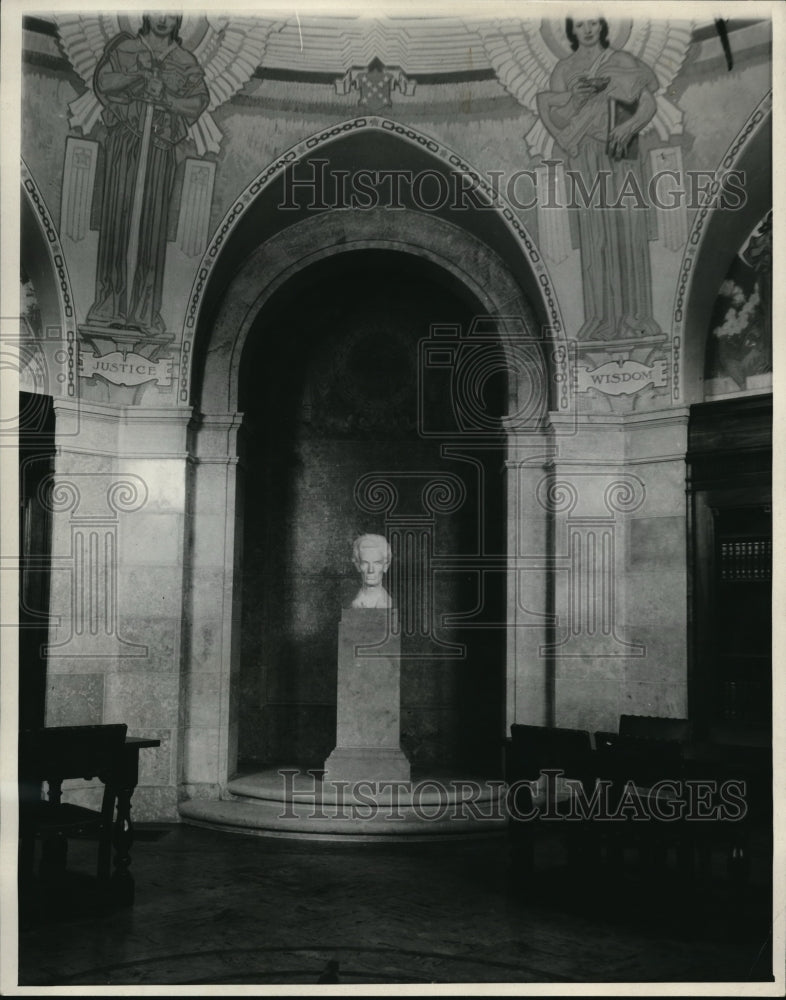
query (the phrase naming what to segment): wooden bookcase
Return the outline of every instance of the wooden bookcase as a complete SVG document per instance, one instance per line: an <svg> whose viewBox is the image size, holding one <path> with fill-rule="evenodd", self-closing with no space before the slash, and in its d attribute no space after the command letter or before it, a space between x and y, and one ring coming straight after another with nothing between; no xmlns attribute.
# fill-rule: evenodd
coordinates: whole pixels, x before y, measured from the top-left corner
<svg viewBox="0 0 786 1000"><path fill-rule="evenodd" d="M691 642L689 653L689 712L700 732L735 737L769 731L771 726L772 694L771 641L772 637L771 577L772 559L772 396L757 396L692 406L689 429L688 477L689 543L689 615Z"/></svg>

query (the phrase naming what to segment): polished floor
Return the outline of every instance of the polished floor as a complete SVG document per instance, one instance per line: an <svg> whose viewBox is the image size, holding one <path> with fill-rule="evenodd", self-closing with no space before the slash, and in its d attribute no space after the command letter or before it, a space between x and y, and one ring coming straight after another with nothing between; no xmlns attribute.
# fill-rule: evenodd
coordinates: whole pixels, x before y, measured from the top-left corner
<svg viewBox="0 0 786 1000"><path fill-rule="evenodd" d="M566 867L554 840L539 842L535 878L513 878L504 835L460 842L377 845L311 842L240 835L175 825L139 828L132 858L138 892L134 907L97 914L87 906L76 872L93 861L94 844L73 841L69 851L72 893L63 907L37 898L22 914L19 936L19 984L28 986L253 984L395 984L645 982L712 982L769 981L771 977L769 855L766 843L758 845L749 882L739 891L726 881L721 858L715 858L714 876L700 887L684 890L674 871L652 873L630 861L622 870L599 867L579 881Z"/></svg>

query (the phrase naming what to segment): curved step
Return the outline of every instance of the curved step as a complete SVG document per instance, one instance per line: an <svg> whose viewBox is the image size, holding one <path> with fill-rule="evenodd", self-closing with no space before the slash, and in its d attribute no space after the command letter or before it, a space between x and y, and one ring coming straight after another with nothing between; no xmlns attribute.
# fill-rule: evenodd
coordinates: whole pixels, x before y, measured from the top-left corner
<svg viewBox="0 0 786 1000"><path fill-rule="evenodd" d="M392 802L423 807L445 803L493 803L504 797L505 782L499 780L476 778L466 779L447 773L431 773L415 777L411 782L322 782L322 771L305 771L301 768L281 766L234 778L227 784L227 791L233 796L277 802L294 802L334 804L338 802L364 804L371 800L382 803Z"/></svg>
<svg viewBox="0 0 786 1000"><path fill-rule="evenodd" d="M296 768L281 768L233 779L227 786L227 798L219 801L197 799L181 803L178 809L184 822L216 829L267 836L346 840L382 841L448 839L459 837L484 837L501 833L507 824L503 783L441 778L424 778L396 788L377 788L361 782L350 788L323 785L320 778Z"/></svg>

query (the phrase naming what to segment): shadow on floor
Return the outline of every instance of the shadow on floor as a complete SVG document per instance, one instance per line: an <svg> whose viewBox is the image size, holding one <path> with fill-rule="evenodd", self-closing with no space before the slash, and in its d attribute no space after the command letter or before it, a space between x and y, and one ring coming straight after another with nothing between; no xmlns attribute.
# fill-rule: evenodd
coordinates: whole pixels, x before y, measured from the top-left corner
<svg viewBox="0 0 786 1000"><path fill-rule="evenodd" d="M181 826L138 827L133 853L137 900L131 908L91 908L83 880L74 875L69 906L43 906L19 928L19 985L38 986L112 985L283 984L339 984L408 983L742 982L771 980L769 845L761 841L749 883L737 888L724 878L720 864L705 883L686 885L675 870L651 872L627 861L623 866L593 865L578 873L567 865L556 842L539 842L535 871L525 879L513 868L505 835L479 841L406 844L345 844L243 836ZM69 849L69 869L76 873L94 857L94 845L76 842Z"/></svg>

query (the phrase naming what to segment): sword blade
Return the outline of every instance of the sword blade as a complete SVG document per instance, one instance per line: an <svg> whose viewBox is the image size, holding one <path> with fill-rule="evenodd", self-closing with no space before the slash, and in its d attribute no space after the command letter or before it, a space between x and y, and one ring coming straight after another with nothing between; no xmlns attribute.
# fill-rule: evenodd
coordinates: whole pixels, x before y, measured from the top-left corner
<svg viewBox="0 0 786 1000"><path fill-rule="evenodd" d="M134 194L129 233L129 240L126 259L126 318L131 313L132 305L133 285L137 268L143 205L148 164L154 107L152 103L147 103L145 113Z"/></svg>

